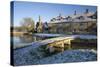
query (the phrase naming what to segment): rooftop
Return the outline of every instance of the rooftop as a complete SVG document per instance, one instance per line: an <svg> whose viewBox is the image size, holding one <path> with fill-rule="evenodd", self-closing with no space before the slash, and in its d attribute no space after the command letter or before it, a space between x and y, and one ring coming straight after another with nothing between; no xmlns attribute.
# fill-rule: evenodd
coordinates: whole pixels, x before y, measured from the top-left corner
<svg viewBox="0 0 100 67"><path fill-rule="evenodd" d="M67 16L63 16L60 14L58 14L60 15L54 18L52 18L50 22L54 23L67 22L83 22L92 21L96 21L97 20L96 16L96 12L92 13L94 12L90 12L86 13L80 14L75 14Z"/></svg>

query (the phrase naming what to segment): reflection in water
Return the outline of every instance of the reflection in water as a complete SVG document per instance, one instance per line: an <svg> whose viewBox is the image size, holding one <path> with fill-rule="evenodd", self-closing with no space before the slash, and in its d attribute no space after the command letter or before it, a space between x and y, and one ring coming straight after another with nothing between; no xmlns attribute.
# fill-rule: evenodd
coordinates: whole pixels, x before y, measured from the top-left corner
<svg viewBox="0 0 100 67"><path fill-rule="evenodd" d="M30 35L23 35L19 36L16 36L12 37L15 39L13 39L14 45L18 44L16 45L26 43L30 43L43 40L50 38L48 37L43 37Z"/></svg>
<svg viewBox="0 0 100 67"><path fill-rule="evenodd" d="M28 43L32 42L36 40L34 36L33 38L31 35L22 35L24 36L20 36L19 38L22 43Z"/></svg>
<svg viewBox="0 0 100 67"><path fill-rule="evenodd" d="M22 35L20 36L13 36L13 39L11 40L13 43L13 47L14 49L19 48L26 46L31 45L32 42L40 41L46 39L48 39L48 37L43 37L30 35Z"/></svg>

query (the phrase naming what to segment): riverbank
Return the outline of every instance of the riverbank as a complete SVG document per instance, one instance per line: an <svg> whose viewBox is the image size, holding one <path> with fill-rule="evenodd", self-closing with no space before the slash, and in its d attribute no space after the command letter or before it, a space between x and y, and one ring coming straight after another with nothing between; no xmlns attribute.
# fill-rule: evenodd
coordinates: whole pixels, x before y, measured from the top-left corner
<svg viewBox="0 0 100 67"><path fill-rule="evenodd" d="M18 47L15 49L13 49L13 53L14 51L13 56L14 64L15 66L24 65L31 65L46 64L61 63L77 62L81 62L92 61L96 61L97 59L97 50L94 50L94 48L88 48L91 47L96 47L97 49L97 38L93 36L88 36L84 35L84 37L79 35L80 36L76 35L75 36L75 37L77 36L78 38L74 38L76 39L71 42L72 44L72 49L68 50L67 48L66 50L62 52L58 52L50 53L46 50L45 49L44 47L40 47L43 46L40 44L45 44L48 40L48 39L35 42L33 42L29 44L27 43L28 44L23 44L15 45ZM46 35L42 35L44 36L48 36L47 33ZM73 45L75 45L75 50L73 46ZM51 40L49 42L53 39L51 37ZM40 42L39 43L39 44L36 43ZM40 34L39 36L41 36ZM50 36L52 36L51 34ZM26 39L25 37L24 39ZM83 39L80 39L81 38ZM80 47L77 47L78 46ZM87 47L88 46L90 47Z"/></svg>
<svg viewBox="0 0 100 67"><path fill-rule="evenodd" d="M13 54L14 58L14 64L15 66L24 65L31 65L46 64L61 63L77 62L81 62L92 61L96 61L97 59L97 51L93 49L78 49L70 50L66 50L63 52L56 53L52 54L50 54L46 51L44 51L44 49L39 47L37 48L33 47L34 45L26 47L23 48L17 49L14 50L14 56Z"/></svg>

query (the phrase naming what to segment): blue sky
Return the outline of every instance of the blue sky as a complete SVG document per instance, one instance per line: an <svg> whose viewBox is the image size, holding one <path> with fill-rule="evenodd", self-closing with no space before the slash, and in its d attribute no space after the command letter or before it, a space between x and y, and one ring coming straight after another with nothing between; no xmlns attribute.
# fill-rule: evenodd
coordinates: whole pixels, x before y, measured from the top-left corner
<svg viewBox="0 0 100 67"><path fill-rule="evenodd" d="M77 12L77 13L81 13L85 12L86 9L89 9L90 12L94 12L98 9L97 8L96 6L90 6L76 5L61 4L54 4L48 3L44 3L30 2L15 1L14 2L14 26L19 26L22 19L27 17L31 17L35 22L35 24L38 20L39 14L41 17L43 22L47 22L45 21L49 22L51 18L58 16L60 12L63 16L70 15L74 14L75 9Z"/></svg>

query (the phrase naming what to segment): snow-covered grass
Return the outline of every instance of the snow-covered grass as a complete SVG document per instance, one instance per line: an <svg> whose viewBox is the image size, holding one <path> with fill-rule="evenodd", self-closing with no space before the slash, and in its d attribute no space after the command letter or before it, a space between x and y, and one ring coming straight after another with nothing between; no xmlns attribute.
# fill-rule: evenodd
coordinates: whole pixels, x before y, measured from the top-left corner
<svg viewBox="0 0 100 67"><path fill-rule="evenodd" d="M47 64L60 63L75 62L79 62L92 61L96 61L97 59L97 52L96 51L92 49L93 50L87 49L83 49L71 50L67 50L63 52L61 52L57 53L59 52L49 53L45 46L42 46L35 48L33 46L29 46L27 47L16 49L14 51L14 65L30 65L43 64Z"/></svg>
<svg viewBox="0 0 100 67"><path fill-rule="evenodd" d="M69 50L62 52L55 55L50 56L46 58L44 58L36 62L38 64L48 64L61 63L66 63L69 62L67 63L72 62L81 62L92 61L96 61L97 60L97 56L95 51L94 53L92 50Z"/></svg>

